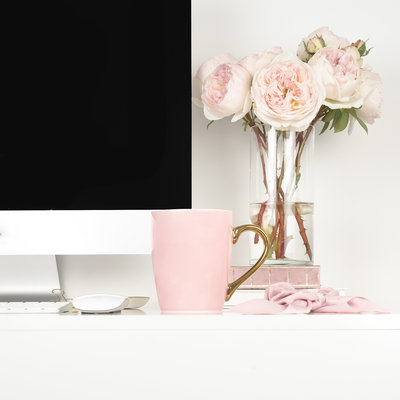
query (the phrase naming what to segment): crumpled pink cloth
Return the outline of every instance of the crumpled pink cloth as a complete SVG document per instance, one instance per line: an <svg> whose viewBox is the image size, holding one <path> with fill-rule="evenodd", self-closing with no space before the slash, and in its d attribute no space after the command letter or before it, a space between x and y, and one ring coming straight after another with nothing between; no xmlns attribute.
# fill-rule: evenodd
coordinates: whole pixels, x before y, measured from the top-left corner
<svg viewBox="0 0 400 400"><path fill-rule="evenodd" d="M332 288L328 287L315 291L299 290L294 288L291 284L285 282L281 282L270 285L265 291L265 295L264 299L256 299L245 302L232 307L231 311L243 314L295 314L318 313L362 313L366 312L377 313L389 313L373 303L362 297L340 296L338 292Z"/></svg>

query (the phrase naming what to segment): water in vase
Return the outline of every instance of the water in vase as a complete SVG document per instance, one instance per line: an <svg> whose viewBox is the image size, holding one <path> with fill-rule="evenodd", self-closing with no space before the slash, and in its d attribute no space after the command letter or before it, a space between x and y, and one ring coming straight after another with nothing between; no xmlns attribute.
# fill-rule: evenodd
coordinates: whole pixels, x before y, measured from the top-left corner
<svg viewBox="0 0 400 400"><path fill-rule="evenodd" d="M264 229L268 236L271 244L267 259L264 264L283 265L311 265L313 262L313 214L314 204L305 202L265 202L263 203L254 203L250 204L250 219L253 224L260 226ZM261 254L263 250L263 246L262 239L256 235L251 235L250 240L250 263L253 265Z"/></svg>

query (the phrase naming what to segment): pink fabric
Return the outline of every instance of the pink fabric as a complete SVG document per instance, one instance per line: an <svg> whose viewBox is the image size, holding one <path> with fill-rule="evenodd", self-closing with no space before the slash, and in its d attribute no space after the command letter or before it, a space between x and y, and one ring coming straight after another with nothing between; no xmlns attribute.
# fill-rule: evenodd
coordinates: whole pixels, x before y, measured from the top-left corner
<svg viewBox="0 0 400 400"><path fill-rule="evenodd" d="M303 314L312 312L315 313L362 313L366 312L381 313L389 313L373 303L362 297L340 296L336 290L328 287L315 291L299 290L294 288L291 284L285 282L281 282L270 285L265 291L265 298L251 300L232 307L231 311L237 312L243 314Z"/></svg>

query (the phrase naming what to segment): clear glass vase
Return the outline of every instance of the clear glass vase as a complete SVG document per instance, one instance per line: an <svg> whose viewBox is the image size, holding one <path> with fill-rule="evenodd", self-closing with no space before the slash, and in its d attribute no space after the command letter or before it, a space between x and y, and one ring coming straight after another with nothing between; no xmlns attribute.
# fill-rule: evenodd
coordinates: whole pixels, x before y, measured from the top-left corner
<svg viewBox="0 0 400 400"><path fill-rule="evenodd" d="M268 125L254 125L251 129L250 170L250 199L249 212L251 222L263 228L269 237L271 245L268 257L264 264L269 265L313 265L313 214L314 210L313 195L313 182L314 128L310 127L303 132L276 130ZM257 235L250 237L250 264L254 265L263 249L263 243Z"/></svg>

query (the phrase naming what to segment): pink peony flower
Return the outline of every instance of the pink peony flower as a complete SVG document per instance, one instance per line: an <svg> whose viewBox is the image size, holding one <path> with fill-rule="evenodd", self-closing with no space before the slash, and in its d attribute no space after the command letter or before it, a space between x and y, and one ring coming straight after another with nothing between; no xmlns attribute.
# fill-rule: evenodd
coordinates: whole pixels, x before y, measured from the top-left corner
<svg viewBox="0 0 400 400"><path fill-rule="evenodd" d="M301 131L307 128L318 112L325 97L325 92L323 87L318 80L311 67L294 56L282 55L271 66L260 69L253 78L253 83L251 92L255 114L262 122L267 123L279 130L288 130Z"/></svg>
<svg viewBox="0 0 400 400"><path fill-rule="evenodd" d="M325 88L326 94L326 98L323 103L332 109L360 107L362 103L362 98L358 90L360 85L360 77L361 71L356 61L353 56L344 50L340 49L322 48L310 59L308 63L319 75Z"/></svg>
<svg viewBox="0 0 400 400"><path fill-rule="evenodd" d="M202 86L205 80L212 71L221 64L228 63L236 63L237 61L235 57L228 53L222 53L202 63L192 80L192 99L193 103L200 107L204 107L201 101Z"/></svg>
<svg viewBox="0 0 400 400"><path fill-rule="evenodd" d="M204 106L204 114L208 120L217 120L233 114L232 122L236 121L243 117L251 108L250 91L251 81L251 77L247 70L238 64L225 63L220 65L214 69L212 73L208 75L203 85L201 99Z"/></svg>
<svg viewBox="0 0 400 400"><path fill-rule="evenodd" d="M308 61L312 55L314 53L320 49L320 46L315 47L315 43L319 42L322 38L324 47L333 48L337 49L342 48L349 46L349 43L347 39L340 37L336 35L327 27L321 27L311 33L300 42L298 46L297 56L303 61ZM309 54L310 50L312 54Z"/></svg>
<svg viewBox="0 0 400 400"><path fill-rule="evenodd" d="M243 58L238 62L253 76L261 67L269 66L278 55L282 54L283 51L281 47L274 47L269 50L260 52Z"/></svg>

